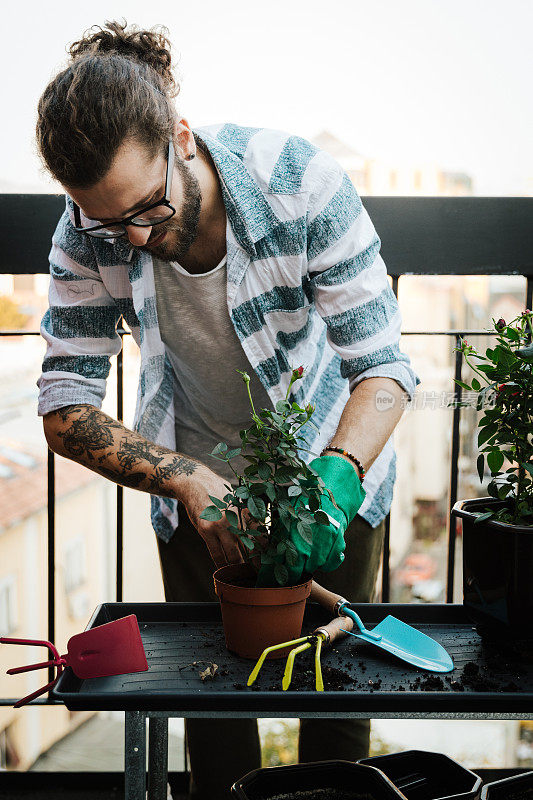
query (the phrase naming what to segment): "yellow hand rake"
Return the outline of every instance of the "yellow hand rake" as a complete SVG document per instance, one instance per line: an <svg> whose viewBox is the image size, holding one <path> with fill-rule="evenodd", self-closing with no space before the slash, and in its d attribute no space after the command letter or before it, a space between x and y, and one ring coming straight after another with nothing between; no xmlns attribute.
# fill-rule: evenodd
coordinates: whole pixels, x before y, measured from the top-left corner
<svg viewBox="0 0 533 800"><path fill-rule="evenodd" d="M336 640L351 631L354 623L349 617L337 617L325 626L319 627L309 635L267 647L262 653L248 679L247 685L251 686L255 681L264 662L270 653L296 644L289 652L282 681L282 688L285 692L291 684L294 663L297 655L314 646L315 650L314 660L315 666L315 683L317 691L324 691L321 663L321 655L322 647L330 645ZM339 599L339 595L334 595L313 581L311 599L316 600L333 611Z"/></svg>

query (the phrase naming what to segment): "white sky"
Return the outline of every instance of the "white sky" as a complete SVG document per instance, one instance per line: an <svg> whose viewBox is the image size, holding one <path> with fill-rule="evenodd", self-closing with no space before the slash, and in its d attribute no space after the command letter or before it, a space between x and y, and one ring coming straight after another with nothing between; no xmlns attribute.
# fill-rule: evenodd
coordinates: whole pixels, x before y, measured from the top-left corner
<svg viewBox="0 0 533 800"><path fill-rule="evenodd" d="M326 127L365 155L383 159L393 164L435 162L445 169L464 171L474 176L476 194L508 195L533 193L533 108L531 104L533 7L531 0L273 0L171 0L67 2L61 0L4 3L1 14L3 34L0 53L2 116L0 131L0 190L23 185L50 191L53 187L39 170L33 139L36 103L47 82L66 61L65 48L89 26L120 17L147 27L161 23L168 27L183 84L177 107L193 126L224 121L283 129L310 138Z"/></svg>

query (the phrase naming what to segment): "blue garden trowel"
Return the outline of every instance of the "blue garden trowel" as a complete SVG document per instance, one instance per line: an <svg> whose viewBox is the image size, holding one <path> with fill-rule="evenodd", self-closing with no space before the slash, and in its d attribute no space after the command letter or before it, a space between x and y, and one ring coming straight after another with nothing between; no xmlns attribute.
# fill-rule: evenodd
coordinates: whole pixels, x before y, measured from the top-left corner
<svg viewBox="0 0 533 800"><path fill-rule="evenodd" d="M349 608L349 601L325 589L313 580L310 599L315 600L339 616L349 617L360 632L356 633L342 629L343 631L384 650L407 662L425 670L444 673L452 671L454 667L453 661L445 649L435 640L393 616L389 615L371 630L367 629L356 612Z"/></svg>

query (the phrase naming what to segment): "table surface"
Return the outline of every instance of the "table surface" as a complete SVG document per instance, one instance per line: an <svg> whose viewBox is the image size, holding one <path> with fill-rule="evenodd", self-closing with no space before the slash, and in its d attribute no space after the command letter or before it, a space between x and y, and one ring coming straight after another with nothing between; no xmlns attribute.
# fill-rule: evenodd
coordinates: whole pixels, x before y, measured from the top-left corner
<svg viewBox="0 0 533 800"><path fill-rule="evenodd" d="M451 654L456 669L447 675L424 672L357 638L347 637L322 653L325 692L315 691L313 649L297 656L290 690L283 692L280 686L285 660L266 661L253 687L245 686L254 662L234 655L226 651L218 603L104 603L95 610L87 629L135 613L149 664L149 671L80 681L68 667L55 687L54 696L71 709L145 711L150 716L182 716L299 717L330 716L348 717L533 718L533 663L515 652L502 650L481 640L461 605L410 604L402 605L356 604L351 605L370 628L390 613L439 641ZM326 611L316 604L308 604L304 620L303 634L330 620ZM215 679L202 681L199 672L214 663L218 667Z"/></svg>

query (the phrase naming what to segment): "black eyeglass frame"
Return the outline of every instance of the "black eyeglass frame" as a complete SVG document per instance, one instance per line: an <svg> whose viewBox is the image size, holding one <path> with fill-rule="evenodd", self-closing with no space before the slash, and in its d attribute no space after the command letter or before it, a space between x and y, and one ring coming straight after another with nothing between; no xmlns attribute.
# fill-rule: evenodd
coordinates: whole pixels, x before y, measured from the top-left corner
<svg viewBox="0 0 533 800"><path fill-rule="evenodd" d="M175 152L172 139L170 139L168 144L167 157L167 166L164 191L164 197L157 201L148 205L123 219L116 222L87 227L82 227L81 222L80 207L73 201L75 227L73 228L78 232L90 235L91 232L104 229L113 226L123 226L123 232L115 232L107 236L93 237L94 238L117 238L126 235L126 225L132 225L138 227L150 227L161 224L169 220L177 212L170 202L172 179L175 157ZM134 222L135 218L141 216L143 213L159 206L164 206L170 209L172 213L164 219L148 224L141 224Z"/></svg>

